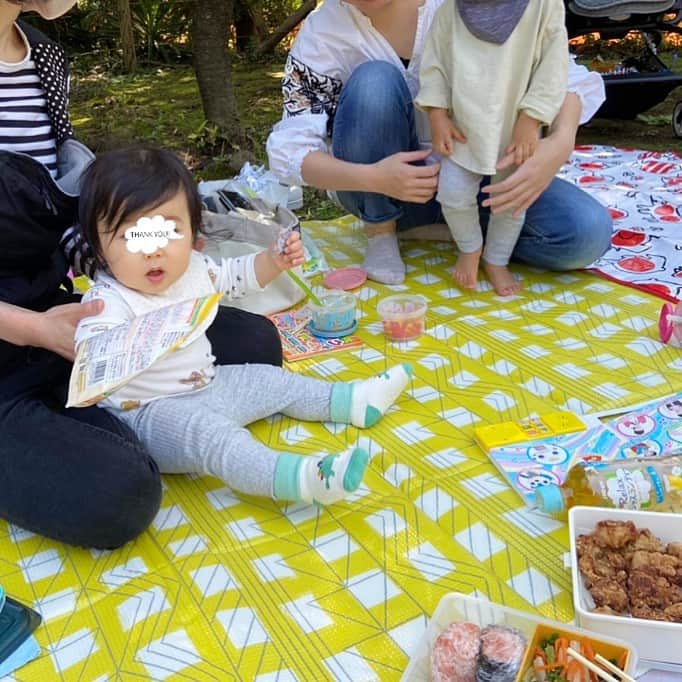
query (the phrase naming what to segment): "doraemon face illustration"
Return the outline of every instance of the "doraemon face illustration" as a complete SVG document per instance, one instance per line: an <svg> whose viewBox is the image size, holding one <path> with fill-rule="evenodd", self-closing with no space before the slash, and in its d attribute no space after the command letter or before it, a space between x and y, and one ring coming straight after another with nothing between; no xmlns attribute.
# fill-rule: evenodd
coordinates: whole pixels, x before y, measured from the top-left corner
<svg viewBox="0 0 682 682"><path fill-rule="evenodd" d="M556 445L542 444L535 446L529 447L527 454L528 458L538 463L551 465L565 462L568 458L568 452L563 448Z"/></svg>
<svg viewBox="0 0 682 682"><path fill-rule="evenodd" d="M682 418L682 399L675 399L665 403L659 407L659 412L665 419L676 420Z"/></svg>
<svg viewBox="0 0 682 682"><path fill-rule="evenodd" d="M517 484L524 490L531 492L539 487L554 484L559 485L559 479L553 472L545 470L532 468L520 471L517 475Z"/></svg>
<svg viewBox="0 0 682 682"><path fill-rule="evenodd" d="M655 426L654 420L649 415L627 415L617 422L616 427L619 432L629 438L641 437L651 432Z"/></svg>
<svg viewBox="0 0 682 682"><path fill-rule="evenodd" d="M625 457L655 457L659 455L661 451L661 447L658 442L651 440L647 440L628 445L623 448L622 453Z"/></svg>
<svg viewBox="0 0 682 682"><path fill-rule="evenodd" d="M682 442L682 422L674 424L668 431L668 434L671 439L678 442Z"/></svg>

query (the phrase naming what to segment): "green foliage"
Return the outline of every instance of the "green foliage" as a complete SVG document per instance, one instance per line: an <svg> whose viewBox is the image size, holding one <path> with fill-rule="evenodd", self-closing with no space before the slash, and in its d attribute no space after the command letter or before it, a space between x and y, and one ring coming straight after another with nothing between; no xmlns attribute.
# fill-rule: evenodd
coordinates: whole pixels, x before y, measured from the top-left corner
<svg viewBox="0 0 682 682"><path fill-rule="evenodd" d="M300 0L250 0L251 4L256 6L260 14L265 17L269 28L273 29L285 20L291 14L299 8L301 4Z"/></svg>
<svg viewBox="0 0 682 682"><path fill-rule="evenodd" d="M95 150L107 149L136 141L144 141L184 152L195 159L201 159L202 168L209 172L214 157L219 158L228 147L234 148L238 141L226 141L221 138L219 131L205 122L199 94L193 71L188 65L149 69L142 69L134 75L112 75L105 69L75 69L72 91L72 117L78 136ZM265 140L271 126L281 115L281 64L253 67L236 64L234 75L239 111L243 113L244 132L253 147L256 160L260 163L265 163Z"/></svg>
<svg viewBox="0 0 682 682"><path fill-rule="evenodd" d="M83 7L89 3L85 0L81 4L74 7L64 16L56 20L50 21L43 20L36 14L31 13L22 15L21 19L33 25L65 47L70 54L76 51L87 51L95 49L98 44L97 36L83 26L83 22L88 10Z"/></svg>
<svg viewBox="0 0 682 682"><path fill-rule="evenodd" d="M190 65L181 65L142 69L134 75L113 75L106 63L95 63L92 56L76 57L72 90L72 117L78 137L97 152L138 142L152 144L177 151L200 179L226 178L235 175L235 141L225 141L216 130L205 122L195 77ZM245 60L236 60L233 75L241 121L256 164L266 164L265 141L271 128L281 117L281 83L283 62L249 63ZM646 120L624 121L597 120L579 130L577 143L615 145L663 151L674 149L679 142L672 137L670 119L674 102L682 97L682 88L678 88L660 105L646 114ZM338 208L328 200L325 193L304 187L304 207L300 214L303 219L332 219L340 215Z"/></svg>
<svg viewBox="0 0 682 682"><path fill-rule="evenodd" d="M192 9L197 0L130 0L137 54L141 61L150 64L188 62L191 56L191 44L189 39ZM118 2L110 0L79 0L79 4L58 20L49 22L42 20L35 14L27 15L29 21L63 45L71 55L105 51L108 68L116 70L120 69L119 11ZM262 38L274 29L301 5L302 0L234 0L234 19L247 15L251 17L253 30L257 30L243 56L252 60L256 47ZM286 41L282 44L286 50Z"/></svg>
<svg viewBox="0 0 682 682"><path fill-rule="evenodd" d="M245 14L250 14L258 19L262 21L264 30L271 31L284 21L287 17L298 9L302 5L302 0L234 0L234 14L235 18Z"/></svg>
<svg viewBox="0 0 682 682"><path fill-rule="evenodd" d="M195 0L131 0L131 11L138 54L149 63L160 61L166 63L190 57L189 34L192 8ZM65 16L54 22L45 22L33 17L31 22L64 45L70 54L104 50L111 56L118 50L120 26L118 3L111 0L80 0L79 4Z"/></svg>
<svg viewBox="0 0 682 682"><path fill-rule="evenodd" d="M144 52L148 61L160 58L166 62L171 55L176 57L187 52L188 42L187 38L189 31L191 18L192 0L131 0L131 8L133 19L133 27L137 38L144 47Z"/></svg>
<svg viewBox="0 0 682 682"><path fill-rule="evenodd" d="M105 67L89 63L87 68L76 68L73 81L71 112L77 136L96 152L140 142L158 145L178 152L193 170L198 179L215 179L233 177L245 159L236 154L234 141L225 141L217 130L204 120L198 90L192 69L187 65L141 70L133 75L112 75ZM266 164L265 141L272 126L281 116L281 93L282 61L256 64L237 62L233 74L242 122L251 151L249 159L258 164ZM300 216L305 219L333 219L342 213L321 191L304 187L304 207ZM85 67L85 59L78 59L80 66Z"/></svg>
<svg viewBox="0 0 682 682"><path fill-rule="evenodd" d="M640 114L637 118L637 120L645 125L650 126L660 126L669 125L671 121L671 115L660 114L650 115L644 114Z"/></svg>

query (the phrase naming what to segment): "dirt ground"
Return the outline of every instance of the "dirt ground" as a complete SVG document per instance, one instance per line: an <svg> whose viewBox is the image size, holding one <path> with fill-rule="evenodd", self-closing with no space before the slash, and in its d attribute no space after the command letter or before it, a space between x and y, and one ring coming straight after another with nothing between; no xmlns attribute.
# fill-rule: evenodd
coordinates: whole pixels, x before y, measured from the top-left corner
<svg viewBox="0 0 682 682"><path fill-rule="evenodd" d="M682 101L682 87L678 87L670 93L664 102L642 114L633 120L623 120L596 118L579 130L577 138L577 144L589 144L610 145L645 149L657 151L675 151L682 155L682 139L674 136L672 126L672 116L674 107L677 102Z"/></svg>

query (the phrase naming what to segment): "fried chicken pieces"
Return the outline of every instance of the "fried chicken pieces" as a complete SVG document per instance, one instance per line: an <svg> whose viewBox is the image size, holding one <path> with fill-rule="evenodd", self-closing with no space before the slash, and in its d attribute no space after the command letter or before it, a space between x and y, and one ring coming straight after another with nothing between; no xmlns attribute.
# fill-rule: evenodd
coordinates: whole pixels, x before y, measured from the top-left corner
<svg viewBox="0 0 682 682"><path fill-rule="evenodd" d="M633 522L600 521L592 533L577 538L578 565L586 585L597 607L593 611L613 615L630 615L634 617L664 621L682 623L682 542L671 542L666 546L647 529L638 529Z"/></svg>

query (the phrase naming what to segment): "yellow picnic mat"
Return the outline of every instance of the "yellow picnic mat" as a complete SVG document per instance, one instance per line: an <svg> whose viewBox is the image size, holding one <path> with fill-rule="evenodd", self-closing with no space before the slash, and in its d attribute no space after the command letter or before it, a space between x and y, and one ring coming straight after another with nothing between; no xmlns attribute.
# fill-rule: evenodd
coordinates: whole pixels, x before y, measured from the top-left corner
<svg viewBox="0 0 682 682"><path fill-rule="evenodd" d="M572 617L570 575L561 558L568 546L566 525L528 511L471 439L474 426L564 409L583 413L628 405L679 391L682 352L659 343L657 325L661 300L586 273L551 274L518 267L525 289L513 300L500 299L484 282L476 293L456 289L448 271L455 262L451 243L406 242L403 249L409 273L405 286L389 287L368 283L359 290L361 348L293 363L290 369L336 380L358 380L404 360L412 364L416 373L410 389L376 427L362 431L349 426L310 424L276 416L253 425L254 434L272 447L306 453L337 451L362 443L372 460L362 488L352 499L325 509L233 495L218 479L192 476L166 476L163 506L149 531L117 552L69 548L0 522L0 583L10 595L35 607L46 619L37 632L43 656L15 672L16 681L192 680L255 680L259 682L397 680L439 599L450 590L487 597L497 602L566 621ZM408 289L428 297L427 332L415 342L392 344L384 338L375 305L385 295ZM361 263L363 236L356 222L345 220L307 225L332 267Z"/></svg>

